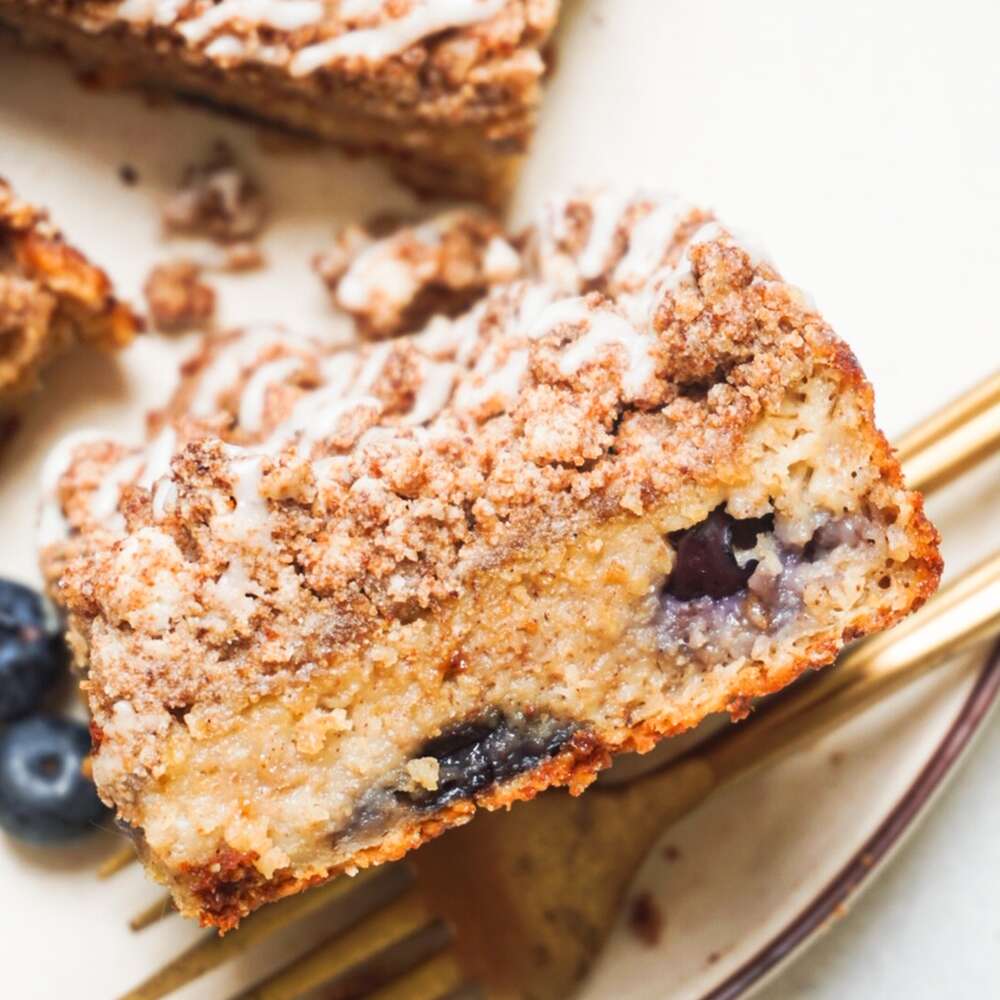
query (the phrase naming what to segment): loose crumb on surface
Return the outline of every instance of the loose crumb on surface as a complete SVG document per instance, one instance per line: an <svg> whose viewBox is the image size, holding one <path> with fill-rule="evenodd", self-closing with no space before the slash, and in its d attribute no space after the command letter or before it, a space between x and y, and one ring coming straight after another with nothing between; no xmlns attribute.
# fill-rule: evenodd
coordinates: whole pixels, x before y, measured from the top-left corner
<svg viewBox="0 0 1000 1000"><path fill-rule="evenodd" d="M139 180L139 176L138 172L134 166L128 163L122 163L118 169L118 175L123 184L130 187L136 185Z"/></svg>
<svg viewBox="0 0 1000 1000"><path fill-rule="evenodd" d="M263 228L267 213L266 201L256 180L239 164L230 148L218 141L204 161L186 168L179 188L163 206L162 221L167 233L208 237L221 243L247 240L257 235Z"/></svg>
<svg viewBox="0 0 1000 1000"><path fill-rule="evenodd" d="M222 258L218 265L219 270L232 273L237 273L260 269L267 265L267 260L263 252L258 245L249 241L240 241L225 248Z"/></svg>
<svg viewBox="0 0 1000 1000"><path fill-rule="evenodd" d="M190 260L182 258L153 267L144 285L144 292L154 327L165 332L179 332L195 328L204 328L210 326L215 314L216 298L214 289L201 280L201 266Z"/></svg>
<svg viewBox="0 0 1000 1000"><path fill-rule="evenodd" d="M629 927L638 939L644 944L651 947L656 946L660 941L665 923L663 915L659 905L651 893L647 891L640 894L631 903L628 918Z"/></svg>

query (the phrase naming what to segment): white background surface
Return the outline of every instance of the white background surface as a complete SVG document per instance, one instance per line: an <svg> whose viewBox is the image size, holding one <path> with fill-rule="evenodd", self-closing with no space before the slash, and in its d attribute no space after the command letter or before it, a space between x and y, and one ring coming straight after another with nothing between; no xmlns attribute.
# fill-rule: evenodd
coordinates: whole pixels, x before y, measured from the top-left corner
<svg viewBox="0 0 1000 1000"><path fill-rule="evenodd" d="M997 300L1000 269L1000 16L994 4L775 0L569 0L541 130L513 210L522 219L550 192L578 179L653 183L713 206L737 226L760 235L788 277L809 290L836 329L852 344L877 389L880 420L895 434L1000 364ZM186 108L149 108L131 96L88 95L73 85L60 65L0 48L0 169L26 194L50 205L71 236L111 270L126 294L136 295L150 264L176 251L158 240L156 206L185 163L201 155L210 139L224 134L254 163L275 203L274 222L264 239L272 270L221 282L223 316L230 322L271 317L310 331L333 328L324 297L306 263L339 223L408 202L377 167L327 153L265 154L249 127ZM813 751L721 795L669 835L683 847L683 860L670 870L652 861L639 880L653 888L668 921L661 948L647 951L620 931L587 997L692 997L711 977L704 956L717 948L733 968L810 899L895 802L952 718L965 689L948 678L838 733ZM995 997L1000 933L1000 802L994 777L1000 762L1000 721L994 720L958 781L869 894L814 948L767 988L766 1000L889 997ZM107 1000L194 934L176 921L131 939L121 924L155 893L134 870L99 889L85 864L108 848L100 843L57 858L0 844L0 936L11 997ZM37 466L49 442L81 422L132 432L141 411L164 397L185 343L150 336L128 353L118 371L77 356L56 366L0 474L0 573L34 579L31 533ZM1000 543L1000 463L932 502L951 568L960 568ZM114 173L123 161L139 167L140 186L125 190ZM218 1000L233 988L217 981L183 995ZM846 764L835 776L827 765L831 748L846 752Z"/></svg>

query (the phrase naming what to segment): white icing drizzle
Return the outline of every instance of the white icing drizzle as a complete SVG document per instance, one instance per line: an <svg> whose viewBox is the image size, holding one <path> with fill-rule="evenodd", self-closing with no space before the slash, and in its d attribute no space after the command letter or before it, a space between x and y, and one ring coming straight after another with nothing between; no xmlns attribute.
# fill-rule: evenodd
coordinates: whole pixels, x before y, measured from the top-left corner
<svg viewBox="0 0 1000 1000"><path fill-rule="evenodd" d="M232 387L244 369L253 363L262 352L277 345L299 346L302 341L277 328L266 327L249 330L221 348L201 374L189 407L191 415L198 418L206 418L216 412L218 396L223 390Z"/></svg>
<svg viewBox="0 0 1000 1000"><path fill-rule="evenodd" d="M161 478L169 472L171 460L175 451L177 437L176 432L172 426L167 424L157 435L147 447L145 454L146 461L142 474L137 481L138 486L149 489Z"/></svg>
<svg viewBox="0 0 1000 1000"><path fill-rule="evenodd" d="M174 23L177 19L181 10L186 4L188 0L124 0L117 8L116 13L119 18L134 23L152 23L161 26L166 26Z"/></svg>
<svg viewBox="0 0 1000 1000"><path fill-rule="evenodd" d="M458 409L475 410L487 403L499 402L505 409L510 407L517 397L524 377L528 369L531 353L526 349L518 349L510 352L504 362L497 368L495 352L491 351L484 355L474 370L474 375L480 375L482 380L477 384L473 381L463 385L455 400L455 404Z"/></svg>
<svg viewBox="0 0 1000 1000"><path fill-rule="evenodd" d="M226 569L213 586L215 597L228 613L241 620L247 620L254 611L254 598L264 596L265 591L248 573L245 563L237 555L230 559Z"/></svg>
<svg viewBox="0 0 1000 1000"><path fill-rule="evenodd" d="M636 285L648 279L658 269L675 238L679 224L692 212L692 207L679 199L669 197L660 201L653 210L639 220L633 227L629 235L627 251L617 266L614 275L615 282L622 285Z"/></svg>
<svg viewBox="0 0 1000 1000"><path fill-rule="evenodd" d="M517 312L515 328L518 334L530 336L530 332L537 322L545 309L552 303L556 296L555 290L546 284L531 284L522 286L521 299Z"/></svg>
<svg viewBox="0 0 1000 1000"><path fill-rule="evenodd" d="M197 43L207 38L216 30L235 20L245 21L251 24L262 24L281 30L292 31L323 21L325 9L321 0L224 0L209 7L199 16L186 21L177 29L189 42Z"/></svg>
<svg viewBox="0 0 1000 1000"><path fill-rule="evenodd" d="M323 360L320 364L320 371L328 387L336 386L342 393L346 393L358 371L358 359L352 351L340 351Z"/></svg>
<svg viewBox="0 0 1000 1000"><path fill-rule="evenodd" d="M587 320L591 313L584 298L578 296L555 301L543 308L524 328L525 335L532 340L537 340L547 336L561 326L579 324Z"/></svg>
<svg viewBox="0 0 1000 1000"><path fill-rule="evenodd" d="M480 326L487 304L485 300L481 300L467 313L453 320L436 314L421 332L413 336L412 342L425 353L432 355L451 354L459 365L463 367L467 365L478 343Z"/></svg>
<svg viewBox="0 0 1000 1000"><path fill-rule="evenodd" d="M153 490L151 505L154 521L161 522L177 500L177 485L172 479L164 477L157 481Z"/></svg>
<svg viewBox="0 0 1000 1000"><path fill-rule="evenodd" d="M375 384L384 369L387 360L392 349L392 342L383 342L375 347L364 362L353 387L354 394L361 394L366 393Z"/></svg>
<svg viewBox="0 0 1000 1000"><path fill-rule="evenodd" d="M603 273L613 246L615 237L627 211L635 199L634 195L615 188L608 188L598 193L590 203L592 213L589 234L585 245L577 256L577 264L580 275L589 280L597 278Z"/></svg>
<svg viewBox="0 0 1000 1000"><path fill-rule="evenodd" d="M349 310L360 310L369 305L374 297L379 296L394 302L405 303L417 292L418 283L412 266L401 259L396 252L399 242L390 240L377 242L362 252L353 262L338 284L336 294L338 305Z"/></svg>
<svg viewBox="0 0 1000 1000"><path fill-rule="evenodd" d="M511 245L503 237L493 236L488 243L483 259L483 269L490 281L506 281L513 280L520 273L521 267L520 257Z"/></svg>
<svg viewBox="0 0 1000 1000"><path fill-rule="evenodd" d="M389 20L375 26L347 32L336 37L301 49L293 58L289 70L294 77L306 75L335 60L345 58L356 58L369 62L376 62L401 52L425 37L447 29L465 26L490 19L502 10L505 0L414 0L412 8L401 17Z"/></svg>
<svg viewBox="0 0 1000 1000"><path fill-rule="evenodd" d="M297 436L307 443L317 442L333 433L344 416L350 411L360 408L372 408L378 417L382 410L382 404L372 396L355 396L345 397L338 386L326 386L305 395L299 400L289 417L276 428L263 447L266 452L274 454L282 451L287 444Z"/></svg>
<svg viewBox="0 0 1000 1000"><path fill-rule="evenodd" d="M463 213L455 211L443 213L409 230L373 242L354 259L338 283L336 295L338 303L345 309L361 310L370 305L373 299L381 298L401 304L408 302L419 289L419 282L413 262L407 258L406 251L414 241L430 249L440 246L443 234L463 218ZM504 249L497 247L494 252L494 262L499 272L510 267L510 257L500 259ZM502 240L498 240L513 258L514 267L518 269L520 262L515 252Z"/></svg>
<svg viewBox="0 0 1000 1000"><path fill-rule="evenodd" d="M465 318L456 321L452 321L440 315L434 315L420 332L413 335L412 341L422 350L430 354L450 353L456 349L461 339L459 328Z"/></svg>
<svg viewBox="0 0 1000 1000"><path fill-rule="evenodd" d="M205 54L211 58L226 59L238 59L246 55L246 46L243 40L233 35L225 34L217 37L205 47Z"/></svg>
<svg viewBox="0 0 1000 1000"><path fill-rule="evenodd" d="M655 373L655 363L651 352L652 342L651 338L635 330L631 323L623 317L607 310L600 310L589 313L589 330L571 345L560 358L559 369L563 375L573 375L583 366L597 359L604 347L611 345L623 348L628 361L621 375L623 393L632 398L636 398Z"/></svg>
<svg viewBox="0 0 1000 1000"><path fill-rule="evenodd" d="M655 367L651 351L653 341L649 336L636 330L630 321L619 315L606 309L591 309L583 296L556 302L544 310L528 334L531 339L541 339L561 326L587 323L587 331L568 347L560 357L559 366L561 373L568 376L576 373L583 366L597 360L603 348L612 345L622 348L626 363L621 375L623 391L630 397L636 397L654 373Z"/></svg>
<svg viewBox="0 0 1000 1000"><path fill-rule="evenodd" d="M449 362L436 362L424 360L421 367L421 384L411 409L402 420L403 425L419 425L428 422L446 406L451 396L459 370L457 365Z"/></svg>
<svg viewBox="0 0 1000 1000"><path fill-rule="evenodd" d="M655 286L655 292L659 294L676 289L684 279L693 274L692 259L690 253L691 248L696 245L708 242L724 235L724 229L715 221L710 221L701 225L689 238L682 257L676 266L665 270L664 274L651 284Z"/></svg>
<svg viewBox="0 0 1000 1000"><path fill-rule="evenodd" d="M238 419L241 429L249 433L256 433L262 429L267 392L271 385L282 381L302 367L301 359L294 357L287 357L266 364L257 369L247 383L241 396L238 415Z"/></svg>
<svg viewBox="0 0 1000 1000"><path fill-rule="evenodd" d="M267 527L269 511L267 500L262 496L260 489L262 470L265 455L232 446L225 446L224 451L230 459L229 469L235 505L230 513L215 518L213 524L221 528L232 540L248 541L260 538L262 529L266 529L266 536L270 537L270 531Z"/></svg>
<svg viewBox="0 0 1000 1000"><path fill-rule="evenodd" d="M384 8L386 0L341 0L338 11L339 15L345 19L351 20L369 17L381 12Z"/></svg>
<svg viewBox="0 0 1000 1000"><path fill-rule="evenodd" d="M93 519L104 524L112 531L123 531L125 527L124 519L118 510L122 487L133 479L144 464L145 456L142 452L124 456L119 462L104 471L99 487L94 493L89 504L89 512Z"/></svg>
<svg viewBox="0 0 1000 1000"><path fill-rule="evenodd" d="M109 436L104 432L88 428L71 432L58 441L47 454L42 466L41 475L42 500L39 512L36 535L38 547L43 548L66 539L69 534L69 524L64 515L58 493L60 481L71 465L75 450L82 445L108 440Z"/></svg>
<svg viewBox="0 0 1000 1000"><path fill-rule="evenodd" d="M688 250L692 247L699 244L715 240L725 235L725 231L719 223L713 219L702 224L688 239Z"/></svg>
<svg viewBox="0 0 1000 1000"><path fill-rule="evenodd" d="M565 342L554 359L562 376L570 378L592 362L614 359L625 398L637 398L655 375L654 338L649 331L650 308L692 273L691 247L731 235L715 221L706 223L690 236L676 266L661 264L690 208L679 201L642 195L640 200L652 208L631 227L626 254L615 269L615 277L640 283L620 296L615 310L593 296L562 297L559 287L543 282L514 281L491 290L477 305L455 321L435 316L420 334L402 343L384 342L358 350L330 352L322 343L269 327L251 329L218 347L197 379L188 414L199 419L216 415L219 397L245 382L238 404L239 426L252 435L266 429L268 388L290 380L297 370L319 371L321 385L301 395L287 417L271 430L262 443L246 448L224 445L236 508L216 514L211 526L227 542L266 544L270 536L269 501L260 493L263 464L298 442L314 444L342 429L363 432L360 438L342 445L357 448L393 434L392 424L403 424L416 442L430 442L446 425L432 422L450 405L458 411L499 404L508 409L516 403L531 364L532 343L557 332ZM153 518L160 522L178 499L178 485L168 474L177 443L176 430L166 425L141 453L131 452L105 472L91 499L90 514L110 527L125 527L118 509L122 485L133 480L152 491ZM58 485L80 443L108 438L91 430L66 437L49 455L42 473L46 502L39 527L40 545L66 537L68 527L57 497ZM593 211L591 232L577 262L581 273L606 268L615 235L636 198L609 197ZM383 404L371 394L396 351L415 356L420 378L409 412L382 421ZM519 263L511 245L498 237L488 249L498 267ZM318 478L344 468L348 455L317 456ZM416 229L419 238L430 246L439 238L441 218ZM233 567L221 591L244 586L245 568ZM349 428L342 422L364 408L371 412ZM284 349L277 358L265 356L277 349ZM566 221L553 216L554 227Z"/></svg>

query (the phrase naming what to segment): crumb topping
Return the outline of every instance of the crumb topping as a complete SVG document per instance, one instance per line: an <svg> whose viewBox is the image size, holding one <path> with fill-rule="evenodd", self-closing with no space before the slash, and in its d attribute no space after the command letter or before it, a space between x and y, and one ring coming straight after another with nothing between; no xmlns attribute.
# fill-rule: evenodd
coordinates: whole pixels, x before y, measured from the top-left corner
<svg viewBox="0 0 1000 1000"><path fill-rule="evenodd" d="M107 440L79 442L56 453L47 466L41 540L46 569L89 651L91 702L106 734L103 767L138 776L157 773L156 734L182 711L189 726L219 726L240 704L306 682L319 663L365 635L375 622L410 622L461 591L472 575L534 539L565 536L589 518L641 513L699 482L741 481L735 453L748 429L821 365L836 370L842 347L798 292L708 214L650 194L619 200L614 220L609 196L584 192L550 207L524 238L519 279L492 285L468 311L452 319L437 315L417 334L343 351L272 326L207 337L167 411L153 416L151 440L142 449ZM431 780L421 766L413 780Z"/></svg>

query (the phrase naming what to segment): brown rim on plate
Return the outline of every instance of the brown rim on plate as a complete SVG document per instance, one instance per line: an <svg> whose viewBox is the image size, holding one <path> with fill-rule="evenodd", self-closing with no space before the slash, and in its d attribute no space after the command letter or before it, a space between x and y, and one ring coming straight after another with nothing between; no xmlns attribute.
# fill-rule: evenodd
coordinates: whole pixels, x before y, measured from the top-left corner
<svg viewBox="0 0 1000 1000"><path fill-rule="evenodd" d="M877 829L819 894L766 945L724 981L703 996L701 1000L737 1000L789 958L832 918L862 886L899 843L901 837L918 817L961 757L1000 695L1000 642L989 653L971 691L945 735L917 777Z"/></svg>

